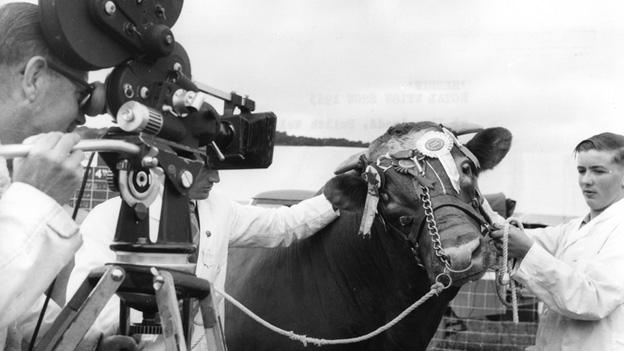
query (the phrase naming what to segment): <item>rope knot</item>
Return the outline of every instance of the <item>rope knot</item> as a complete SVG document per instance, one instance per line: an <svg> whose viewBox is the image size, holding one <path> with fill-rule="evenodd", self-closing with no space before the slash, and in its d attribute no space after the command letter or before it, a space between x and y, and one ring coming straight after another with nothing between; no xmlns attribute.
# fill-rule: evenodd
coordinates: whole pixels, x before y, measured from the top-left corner
<svg viewBox="0 0 624 351"><path fill-rule="evenodd" d="M313 345L318 346L316 347L320 347L326 345L326 340L324 339L318 339L316 340L312 340Z"/></svg>
<svg viewBox="0 0 624 351"><path fill-rule="evenodd" d="M438 295L445 289L445 285L443 283L439 282L435 282L431 287L431 290L436 294L434 295Z"/></svg>
<svg viewBox="0 0 624 351"><path fill-rule="evenodd" d="M304 346L305 347L307 347L308 340L307 336L302 334L298 334L293 331L287 331L285 335L292 340L301 342Z"/></svg>

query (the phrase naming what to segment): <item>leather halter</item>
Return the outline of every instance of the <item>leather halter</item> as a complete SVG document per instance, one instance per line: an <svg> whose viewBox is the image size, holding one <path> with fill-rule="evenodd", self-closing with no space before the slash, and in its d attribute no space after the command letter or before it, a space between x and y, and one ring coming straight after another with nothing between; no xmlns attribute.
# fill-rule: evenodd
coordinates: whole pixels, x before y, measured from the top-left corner
<svg viewBox="0 0 624 351"><path fill-rule="evenodd" d="M398 226L387 220L387 216L383 211L383 207L379 206L381 212L378 216L384 226L399 234L408 244L419 266L424 267L418 250L420 237L424 229L428 229L431 235L431 228L423 228L423 224L428 226L424 200L425 194L429 198L431 205L431 216L437 210L443 207L453 207L459 209L481 225L483 235L487 235L490 229L491 220L481 205L483 198L476 187L474 197L469 205L455 196L444 194L437 194L430 197L428 189L433 187L435 182L425 177L425 168L420 163L430 158L421 154L417 150L402 150L390 155L386 154L377 159L373 164L368 163L367 172L363 174L365 178L374 175L376 179L372 183L369 178L369 195L373 195L370 190L373 183L379 190L385 186L385 173L390 171L410 175L413 179L416 192L420 197L419 201L422 205L422 211L418 211L418 216L401 216ZM444 253L438 236L439 253L436 254L448 270L452 271L448 257ZM402 160L410 160L415 164L409 169L402 167ZM465 148L459 150L463 153L469 152L468 160L472 161L477 159ZM399 228L409 227L407 233ZM473 165L478 168L478 163ZM436 243L432 235L435 247ZM435 230L437 236L437 227Z"/></svg>

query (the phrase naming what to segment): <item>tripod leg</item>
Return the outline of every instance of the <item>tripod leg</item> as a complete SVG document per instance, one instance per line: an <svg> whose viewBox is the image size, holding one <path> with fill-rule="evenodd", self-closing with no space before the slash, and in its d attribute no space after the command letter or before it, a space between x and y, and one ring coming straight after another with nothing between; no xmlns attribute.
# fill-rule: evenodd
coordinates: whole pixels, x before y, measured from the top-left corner
<svg viewBox="0 0 624 351"><path fill-rule="evenodd" d="M189 341L189 346L192 339L192 335L194 319L194 315L193 312L198 312L194 307L194 300L190 298L184 298L182 303L181 316L183 322L184 334L187 341Z"/></svg>
<svg viewBox="0 0 624 351"><path fill-rule="evenodd" d="M122 268L115 266L110 266L93 288L87 279L83 282L77 292L63 309L48 331L37 345L35 351L70 350L74 350L80 342L99 314L107 302L117 290L125 278L125 272Z"/></svg>
<svg viewBox="0 0 624 351"><path fill-rule="evenodd" d="M165 342L165 347L167 351L187 351L187 349L182 322L179 310L177 297L173 279L170 273L164 270L158 271L152 267L154 276L154 288L162 327L162 331Z"/></svg>
<svg viewBox="0 0 624 351"><path fill-rule="evenodd" d="M120 334L125 335L130 335L130 308L128 307L124 301L120 301L119 310L119 328Z"/></svg>
<svg viewBox="0 0 624 351"><path fill-rule="evenodd" d="M227 351L227 348L220 318L218 316L212 296L214 296L210 293L204 298L199 301L202 315L208 349L212 351ZM211 284L211 293L212 292L212 286Z"/></svg>

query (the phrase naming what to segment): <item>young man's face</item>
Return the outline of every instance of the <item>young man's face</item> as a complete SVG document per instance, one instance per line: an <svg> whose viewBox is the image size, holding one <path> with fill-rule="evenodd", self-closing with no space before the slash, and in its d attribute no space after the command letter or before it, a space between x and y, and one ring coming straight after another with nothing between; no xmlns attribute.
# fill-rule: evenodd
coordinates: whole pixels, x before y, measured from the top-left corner
<svg viewBox="0 0 624 351"><path fill-rule="evenodd" d="M193 200L202 200L208 198L210 192L212 188L214 183L218 183L220 180L217 170L210 170L205 167L202 167L193 185L190 190L189 194L189 198Z"/></svg>
<svg viewBox="0 0 624 351"><path fill-rule="evenodd" d="M577 153L578 182L586 202L593 214L598 214L615 202L624 198L624 168L613 161L615 154L613 151L589 150Z"/></svg>

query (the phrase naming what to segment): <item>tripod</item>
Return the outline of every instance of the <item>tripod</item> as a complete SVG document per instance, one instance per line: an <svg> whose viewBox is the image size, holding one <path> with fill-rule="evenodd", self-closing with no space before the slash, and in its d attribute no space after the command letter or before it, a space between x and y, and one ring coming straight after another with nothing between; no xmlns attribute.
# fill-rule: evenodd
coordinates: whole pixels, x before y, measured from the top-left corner
<svg viewBox="0 0 624 351"><path fill-rule="evenodd" d="M190 346L194 315L193 302L200 307L207 345L210 350L219 351L227 350L220 320L216 312L210 283L190 273L195 267L189 262L190 256L198 252L191 231L189 205L189 192L204 163L200 154L189 147L153 137L134 135L132 140L142 145L142 153L137 157L116 153L101 153L102 159L114 170L112 180L116 185L123 199L119 212L114 240L109 248L117 253L117 262L92 270L35 348L36 351L75 350L114 293L120 297L119 325L121 334L162 334L167 351L186 351ZM158 229L155 238L150 230L150 207L158 196L162 199ZM143 322L137 325L129 325L129 308L143 312ZM181 317L178 301L183 301Z"/></svg>
<svg viewBox="0 0 624 351"><path fill-rule="evenodd" d="M116 293L120 296L121 300L131 301L131 305L140 305L149 313L158 311L160 319L160 327L167 351L185 351L189 349L192 320L190 302L194 300L198 302L202 316L207 344L210 350L227 351L221 323L216 312L210 283L189 273L169 269L127 264L111 264L93 270L85 280L54 322L50 329L36 346L35 351L74 350L78 345L109 299ZM120 330L126 335L131 329L128 325L128 307L122 304L120 316ZM183 299L183 316L180 315L178 299Z"/></svg>

